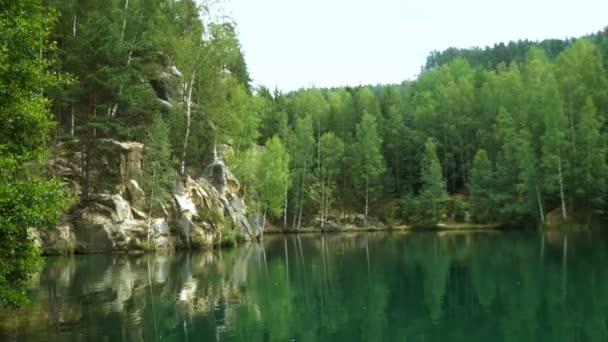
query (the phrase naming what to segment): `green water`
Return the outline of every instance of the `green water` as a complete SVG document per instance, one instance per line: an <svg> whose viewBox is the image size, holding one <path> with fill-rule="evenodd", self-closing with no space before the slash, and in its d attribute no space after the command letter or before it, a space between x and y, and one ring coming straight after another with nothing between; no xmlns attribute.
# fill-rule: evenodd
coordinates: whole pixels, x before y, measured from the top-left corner
<svg viewBox="0 0 608 342"><path fill-rule="evenodd" d="M276 236L267 237L264 244L252 244L229 250L201 253L180 253L169 255L123 256L98 255L49 258L44 269L34 281L29 292L33 304L17 312L0 312L0 341L380 341L608 341L608 234L594 233L547 234L543 236L536 232L489 233L443 234L434 233Z"/></svg>

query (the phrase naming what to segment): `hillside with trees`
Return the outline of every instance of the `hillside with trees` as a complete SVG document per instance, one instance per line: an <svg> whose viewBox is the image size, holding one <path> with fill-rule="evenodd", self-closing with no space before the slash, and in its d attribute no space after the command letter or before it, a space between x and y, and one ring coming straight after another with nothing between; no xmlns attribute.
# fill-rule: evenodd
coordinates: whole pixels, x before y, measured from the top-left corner
<svg viewBox="0 0 608 342"><path fill-rule="evenodd" d="M49 37L56 48L46 53L57 61L51 70L67 76L70 84L45 88L57 126L52 133L53 142L78 140L83 157L82 201L92 190L98 151L97 140L107 138L122 141L152 141L152 149L166 149L164 153L146 153L151 165L169 165L181 174L198 170L219 150L241 179L250 205L268 213L285 228L299 229L316 218L323 227L327 220L355 213L375 216L390 223L427 224L444 220L464 221L466 211L474 222L536 225L543 222L547 214L558 210L563 221L590 222L601 218L606 208L604 196L607 189L606 140L608 30L577 39L511 42L484 48L454 49L431 53L419 78L399 84L322 89L309 88L287 93L262 87L253 89L234 22L214 18L213 8L191 1L155 0L115 1L110 5L97 2L49 1L45 5L55 9L57 17ZM267 152L288 161L288 168L280 171L270 165ZM154 180L142 182L148 190L162 185ZM274 184L268 183L275 177L286 179ZM257 147L272 144L268 151Z"/></svg>

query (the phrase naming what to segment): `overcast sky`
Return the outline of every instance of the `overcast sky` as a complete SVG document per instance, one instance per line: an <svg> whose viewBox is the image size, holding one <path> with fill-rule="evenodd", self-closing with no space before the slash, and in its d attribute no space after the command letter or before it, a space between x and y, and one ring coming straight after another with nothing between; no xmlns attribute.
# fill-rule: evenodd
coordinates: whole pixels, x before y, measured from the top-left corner
<svg viewBox="0 0 608 342"><path fill-rule="evenodd" d="M237 23L240 39L254 84L287 91L309 86L328 87L334 86L385 83L396 83L416 77L430 50L442 50L451 46L459 47L486 46L497 42L513 40L575 37L597 31L608 25L608 0L506 0L500 1L476 0L228 0L224 9Z"/></svg>

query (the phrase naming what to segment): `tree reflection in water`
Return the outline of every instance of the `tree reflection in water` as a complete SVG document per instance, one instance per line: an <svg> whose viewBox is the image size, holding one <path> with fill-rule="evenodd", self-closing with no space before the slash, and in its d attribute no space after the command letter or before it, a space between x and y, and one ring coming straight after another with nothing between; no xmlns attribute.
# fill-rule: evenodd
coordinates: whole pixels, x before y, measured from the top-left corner
<svg viewBox="0 0 608 342"><path fill-rule="evenodd" d="M430 341L487 340L606 340L608 336L608 273L604 270L608 260L608 235L600 233L517 232L491 233L427 233L393 234L380 233L267 236L264 242L216 251L135 256L97 255L48 258L46 266L33 282L29 293L33 303L19 312L0 311L0 341L49 341L83 340L140 341L390 341L410 339Z"/></svg>

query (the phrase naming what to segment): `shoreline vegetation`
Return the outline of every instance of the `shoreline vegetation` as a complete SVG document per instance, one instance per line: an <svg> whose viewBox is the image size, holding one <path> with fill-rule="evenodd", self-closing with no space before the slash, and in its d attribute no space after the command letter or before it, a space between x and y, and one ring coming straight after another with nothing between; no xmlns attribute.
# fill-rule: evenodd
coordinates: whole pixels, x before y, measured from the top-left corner
<svg viewBox="0 0 608 342"><path fill-rule="evenodd" d="M285 230L278 228L267 229L264 233L266 235L294 234L323 233L329 233L333 234L365 232L418 232L433 231L437 232L450 231L469 231L482 230L525 229L527 228L506 228L505 226L498 224L463 224L459 223L451 224L441 224L441 223L433 227L420 227L401 225L392 226L388 225L384 227L356 227L352 226L336 229L327 229L311 227L308 228L304 227L299 230L293 230L289 229Z"/></svg>

